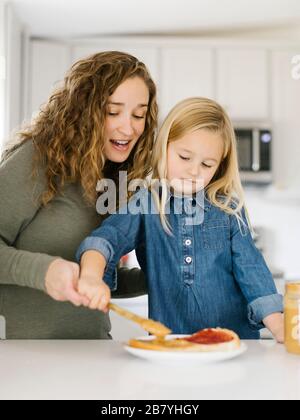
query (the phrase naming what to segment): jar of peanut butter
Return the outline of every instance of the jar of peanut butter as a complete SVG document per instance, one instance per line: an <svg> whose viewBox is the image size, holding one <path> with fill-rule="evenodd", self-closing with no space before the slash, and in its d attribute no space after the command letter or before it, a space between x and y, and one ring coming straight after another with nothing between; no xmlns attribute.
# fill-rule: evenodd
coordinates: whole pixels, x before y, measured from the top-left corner
<svg viewBox="0 0 300 420"><path fill-rule="evenodd" d="M300 354L300 283L289 283L286 285L285 302L285 345L288 352L294 354Z"/></svg>

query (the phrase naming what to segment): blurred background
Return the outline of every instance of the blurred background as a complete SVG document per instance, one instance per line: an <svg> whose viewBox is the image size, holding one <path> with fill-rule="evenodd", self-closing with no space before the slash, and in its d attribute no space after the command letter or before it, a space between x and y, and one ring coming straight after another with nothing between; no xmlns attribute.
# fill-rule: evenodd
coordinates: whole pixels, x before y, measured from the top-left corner
<svg viewBox="0 0 300 420"><path fill-rule="evenodd" d="M23 122L31 119L48 97L54 87L61 82L67 69L77 60L92 53L107 50L119 50L132 53L147 64L158 86L160 113L160 121L177 101L190 96L206 96L217 100L226 108L234 123L238 137L240 167L251 219L256 231L256 242L266 258L280 291L286 280L300 280L300 259L299 250L300 224L300 0L116 0L109 2L102 0L18 0L0 1L0 150L12 134ZM146 297L128 302L129 307L146 315ZM119 338L129 335L120 325L115 325L115 335ZM133 254L123 263L130 266L137 264Z"/></svg>

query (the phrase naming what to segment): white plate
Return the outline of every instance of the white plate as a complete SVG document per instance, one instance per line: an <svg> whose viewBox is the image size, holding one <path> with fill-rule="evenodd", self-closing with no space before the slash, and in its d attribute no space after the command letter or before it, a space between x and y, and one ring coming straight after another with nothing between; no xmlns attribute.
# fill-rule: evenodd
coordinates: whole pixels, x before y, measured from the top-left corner
<svg viewBox="0 0 300 420"><path fill-rule="evenodd" d="M125 350L129 353L137 357L148 360L154 362L166 363L171 364L175 364L179 362L190 363L201 363L205 364L210 363L214 363L233 359L243 354L247 351L247 347L245 343L241 343L241 347L237 350L226 352L183 352L179 351L173 352L161 351L157 351L142 349L134 348L127 345L124 346ZM166 339L182 338L186 337L186 335L170 335ZM150 336L148 337L141 337L136 339L139 340L149 341L154 338Z"/></svg>

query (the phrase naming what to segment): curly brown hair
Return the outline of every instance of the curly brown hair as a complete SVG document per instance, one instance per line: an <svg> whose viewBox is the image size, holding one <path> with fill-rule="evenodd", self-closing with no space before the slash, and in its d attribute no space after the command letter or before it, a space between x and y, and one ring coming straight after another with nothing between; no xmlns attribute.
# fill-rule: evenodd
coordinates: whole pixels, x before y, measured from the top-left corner
<svg viewBox="0 0 300 420"><path fill-rule="evenodd" d="M104 177L107 171L106 165L114 166L115 171L117 166L107 162L103 153L105 124L108 100L120 84L129 78L140 77L145 83L149 90L149 104L144 131L128 160L120 167L128 172L128 183L134 179L144 179L150 174L150 159L156 131L158 109L156 99L156 87L145 65L136 58L128 54L115 51L109 51L96 54L75 63L65 77L63 85L54 92L32 123L26 128L19 132L17 145L6 151L5 157L25 142L32 141L35 148L35 164L41 164L45 170L47 188L41 198L41 204L46 205L62 190L66 183L80 182L84 192L84 196L88 203L94 204L97 198L96 186L98 181Z"/></svg>

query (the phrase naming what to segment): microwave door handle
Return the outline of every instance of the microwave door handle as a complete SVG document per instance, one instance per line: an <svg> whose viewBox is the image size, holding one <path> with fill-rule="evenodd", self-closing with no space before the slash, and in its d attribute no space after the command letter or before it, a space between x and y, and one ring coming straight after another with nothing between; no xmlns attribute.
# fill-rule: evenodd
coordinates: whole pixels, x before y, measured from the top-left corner
<svg viewBox="0 0 300 420"><path fill-rule="evenodd" d="M259 130L253 130L253 156L252 169L254 172L258 172L260 169L260 135Z"/></svg>

